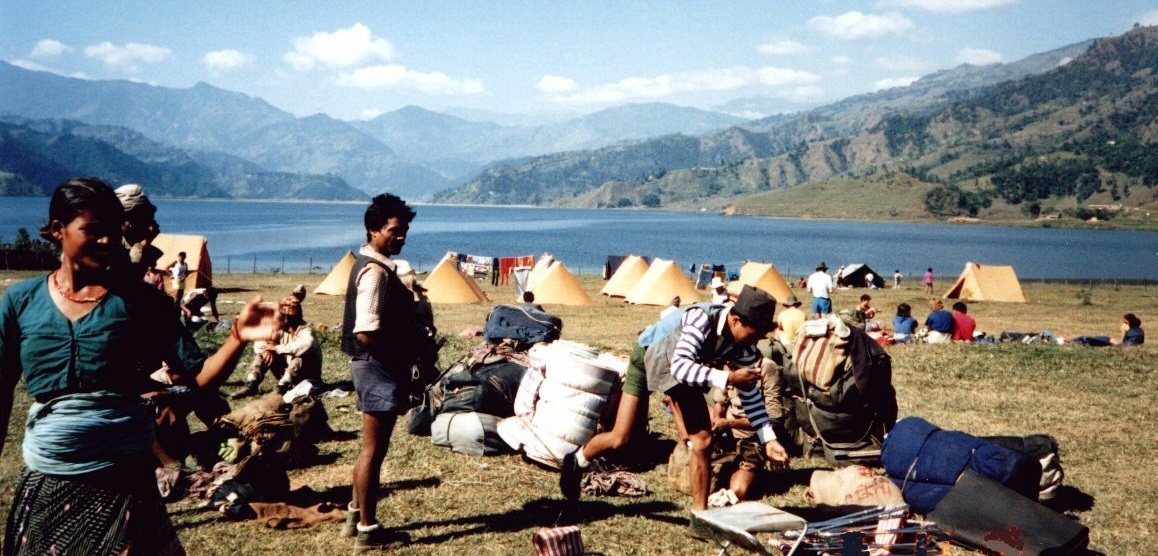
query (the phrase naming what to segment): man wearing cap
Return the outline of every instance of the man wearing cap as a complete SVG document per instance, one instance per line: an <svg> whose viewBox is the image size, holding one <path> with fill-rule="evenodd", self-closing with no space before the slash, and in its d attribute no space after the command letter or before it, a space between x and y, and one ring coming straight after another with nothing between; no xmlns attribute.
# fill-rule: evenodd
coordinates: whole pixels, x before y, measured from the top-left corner
<svg viewBox="0 0 1158 556"><path fill-rule="evenodd" d="M820 261L817 266L814 273L809 276L806 284L808 290L813 297L811 309L814 318L821 318L823 315L832 314L831 294L834 288L833 278L827 274L827 267L824 261Z"/></svg>
<svg viewBox="0 0 1158 556"><path fill-rule="evenodd" d="M122 241L127 255L126 268L136 276L143 278L147 269L155 265L163 253L151 243L161 231L155 219L156 207L149 199L144 189L139 184L126 184L114 190L124 210L124 221L122 227Z"/></svg>
<svg viewBox="0 0 1158 556"><path fill-rule="evenodd" d="M300 302L295 296L289 295L279 301L278 310L284 317L280 336L277 342L255 342L253 346L254 357L245 380L245 388L231 396L234 400L257 394L260 385L267 371L274 375L278 380L278 392L283 394L304 380L310 380L317 386L322 386L322 373L323 357L321 346L311 326L304 320Z"/></svg>
<svg viewBox="0 0 1158 556"><path fill-rule="evenodd" d="M783 308L776 316L776 322L777 326L776 335L778 340L786 347L790 350L794 345L796 336L798 331L807 319L806 313L800 308L801 303L795 295L789 295L783 304Z"/></svg>
<svg viewBox="0 0 1158 556"><path fill-rule="evenodd" d="M775 299L762 290L745 285L733 306L692 306L685 310L675 325L663 319L642 332L631 354L628 371L613 430L596 435L581 449L564 457L559 487L570 501L577 499L582 471L598 455L620 447L628 440L640 412L646 412L649 391L663 392L671 399L671 407L678 431L685 435L690 451L689 470L693 510L706 510L710 485L711 419L704 393L711 387L722 388L729 385L738 387L744 411L773 470L787 468L789 457L773 430L773 421L765 408L762 390L757 387L762 356L755 344L774 328Z"/></svg>

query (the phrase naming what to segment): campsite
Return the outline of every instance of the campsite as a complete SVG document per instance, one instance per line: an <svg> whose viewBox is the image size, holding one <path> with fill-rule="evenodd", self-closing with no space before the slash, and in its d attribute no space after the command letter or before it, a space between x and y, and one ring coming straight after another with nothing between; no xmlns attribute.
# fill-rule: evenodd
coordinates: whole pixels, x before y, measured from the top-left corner
<svg viewBox="0 0 1158 556"><path fill-rule="evenodd" d="M1071 345L1006 343L991 345L898 345L889 347L901 416L918 415L944 428L980 435L1047 433L1059 439L1067 512L1089 528L1091 549L1107 554L1149 554L1158 540L1158 520L1152 510L1158 483L1150 471L1158 435L1153 429L1155 399L1154 346L1094 349ZM416 542L398 554L531 554L531 536L541 528L578 524L586 551L605 554L715 554L719 548L686 536L689 498L673 489L664 468L674 440L673 424L656 395L650 398L649 434L637 473L647 483L649 494L638 498L585 496L575 509L567 507L557 487L558 475L511 455L480 457L454 453L405 432L400 422L385 468L385 498L378 511L385 524L407 527ZM1026 303L969 301L978 329L994 335L1003 331L1050 332L1063 339L1085 334L1117 334L1122 314L1133 311L1149 323L1158 310L1155 285L1122 285L1111 281L1057 282L1026 281L1019 284ZM350 542L337 536L338 523L293 530L274 530L253 521L229 521L190 499L168 505L180 536L190 554L250 554L267 553L348 554ZM545 309L563 319L562 338L624 357L637 332L656 319L662 304L624 303L630 291L614 297L600 293L611 281L567 274L588 296L590 304L565 304L541 300ZM325 275L223 274L214 275L223 316L254 295L276 300L301 282L311 291L303 305L306 318L322 331L326 382L338 383L349 378L346 358L339 353L335 325L340 321L342 296L312 294ZM348 499L350 472L358 446L359 420L350 396L323 399L336 439L319 443L319 463L290 471L291 489L311 489L317 499L340 504ZM470 281L487 301L434 302L435 321L448 342L441 352L443 366L452 362L480 339L459 337L461 330L481 327L495 304L515 302L514 286ZM776 482L762 502L791 511L810 507L804 493L812 469L827 468L824 460L795 459L783 480ZM22 463L17 443L29 401L20 388L0 469L0 488L8 499ZM898 302L910 302L919 321L927 312L927 299L914 281L901 290L873 290L873 303L889 321ZM834 308L850 308L865 289L848 289L834 293ZM958 277L945 276L935 284L938 295L952 289ZM0 288L34 273L0 273ZM242 386L239 369L223 389L226 394ZM221 340L210 332L200 332L197 340L209 344ZM428 287L438 283L437 269L421 277ZM742 274L754 281L768 276L758 268ZM691 278L679 271L681 260L670 267L690 283ZM975 553L954 546L947 554ZM797 288L793 292L806 302L808 295Z"/></svg>

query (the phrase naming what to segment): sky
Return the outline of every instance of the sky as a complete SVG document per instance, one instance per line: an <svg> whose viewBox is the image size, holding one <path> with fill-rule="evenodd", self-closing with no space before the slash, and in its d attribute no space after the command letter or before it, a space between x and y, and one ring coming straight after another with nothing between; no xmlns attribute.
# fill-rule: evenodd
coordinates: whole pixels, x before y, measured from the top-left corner
<svg viewBox="0 0 1158 556"><path fill-rule="evenodd" d="M93 80L130 80L164 87L187 88L200 82L259 98L300 117L320 113L344 120L368 119L412 104L440 112L455 109L534 115L584 114L628 103L661 102L714 110L732 99L770 98L762 112L790 112L912 82L923 75L962 64L1009 62L1084 40L1121 34L1137 24L1158 25L1158 0L729 0L716 2L675 0L465 1L422 0L304 1L4 0L0 4L0 59L24 68Z"/></svg>

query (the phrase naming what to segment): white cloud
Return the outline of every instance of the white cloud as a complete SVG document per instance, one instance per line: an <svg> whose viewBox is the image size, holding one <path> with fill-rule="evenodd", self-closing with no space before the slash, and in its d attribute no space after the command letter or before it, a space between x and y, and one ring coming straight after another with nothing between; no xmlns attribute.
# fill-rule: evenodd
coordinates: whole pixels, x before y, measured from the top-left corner
<svg viewBox="0 0 1158 556"><path fill-rule="evenodd" d="M896 78L890 78L878 80L874 84L875 90L881 90L899 87L904 87L909 85L918 80L920 77L898 77Z"/></svg>
<svg viewBox="0 0 1158 556"><path fill-rule="evenodd" d="M206 53L203 57L202 62L206 68L215 73L221 73L251 65L253 61L253 56L234 49L225 49Z"/></svg>
<svg viewBox="0 0 1158 556"><path fill-rule="evenodd" d="M369 27L357 22L351 27L335 31L331 33L319 32L307 37L297 37L293 39L294 50L283 55L283 60L299 71L311 71L316 64L337 68L345 68L372 61L392 61L394 57L394 49L386 39L374 37Z"/></svg>
<svg viewBox="0 0 1158 556"><path fill-rule="evenodd" d="M571 92L577 90L580 86L573 80L566 77L550 75L544 75L536 84L536 89L541 92L547 94L562 94Z"/></svg>
<svg viewBox="0 0 1158 556"><path fill-rule="evenodd" d="M867 14L857 11L851 11L835 17L827 16L818 16L811 18L808 22L808 26L817 31L835 38L854 40L861 39L879 38L888 35L899 35L915 29L915 24L900 14L890 13L881 15Z"/></svg>
<svg viewBox="0 0 1158 556"><path fill-rule="evenodd" d="M755 68L736 67L732 68L710 69L679 74L648 77L629 77L613 83L608 83L585 89L552 95L551 100L556 103L573 105L614 103L640 99L653 99L666 97L679 93L733 90L748 86L788 86L815 82L820 79L818 75L809 72L772 67Z"/></svg>
<svg viewBox="0 0 1158 556"><path fill-rule="evenodd" d="M1148 11L1144 13L1137 19L1137 23L1144 26L1151 26L1158 25L1158 9L1154 9Z"/></svg>
<svg viewBox="0 0 1158 556"><path fill-rule="evenodd" d="M480 80L452 78L441 72L422 73L397 64L389 64L364 67L350 72L344 72L337 77L336 85L362 89L396 88L409 89L430 94L463 95L473 95L485 92L485 87Z"/></svg>
<svg viewBox="0 0 1158 556"><path fill-rule="evenodd" d="M933 66L929 61L909 56L897 56L893 57L877 57L874 62L876 66L889 71L907 72L922 71L929 69Z"/></svg>
<svg viewBox="0 0 1158 556"><path fill-rule="evenodd" d="M12 65L31 71L49 72L56 73L55 71L34 61L22 59L16 59L7 61Z"/></svg>
<svg viewBox="0 0 1158 556"><path fill-rule="evenodd" d="M72 47L53 39L45 39L38 42L29 55L33 58L41 58L56 57L69 52L74 51Z"/></svg>
<svg viewBox="0 0 1158 556"><path fill-rule="evenodd" d="M955 58L956 63L960 64L963 63L979 66L1003 62L1003 58L1001 54L991 50L967 47L960 50Z"/></svg>
<svg viewBox="0 0 1158 556"><path fill-rule="evenodd" d="M818 102L824 100L824 89L818 86L802 86L794 89L783 97L795 103L809 103Z"/></svg>
<svg viewBox="0 0 1158 556"><path fill-rule="evenodd" d="M381 109L375 108L368 108L360 111L359 114L359 119L366 121L371 120L383 114L385 112Z"/></svg>
<svg viewBox="0 0 1158 556"><path fill-rule="evenodd" d="M757 48L759 52L766 55L792 55L805 53L810 49L802 43L786 39L762 44Z"/></svg>
<svg viewBox="0 0 1158 556"><path fill-rule="evenodd" d="M915 8L935 12L954 12L954 13L985 10L997 8L1016 3L1019 0L881 0L877 2L877 7L900 7Z"/></svg>
<svg viewBox="0 0 1158 556"><path fill-rule="evenodd" d="M172 56L172 51L168 48L145 44L135 43L126 43L122 46L118 46L106 41L97 45L86 47L83 52L88 57L98 59L107 66L114 69L122 69L132 72L137 71L137 63L158 63Z"/></svg>

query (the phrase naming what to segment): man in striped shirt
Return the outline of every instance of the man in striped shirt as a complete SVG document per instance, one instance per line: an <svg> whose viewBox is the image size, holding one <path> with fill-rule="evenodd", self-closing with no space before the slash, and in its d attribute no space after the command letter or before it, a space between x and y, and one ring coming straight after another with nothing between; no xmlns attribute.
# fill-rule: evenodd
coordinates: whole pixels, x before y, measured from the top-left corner
<svg viewBox="0 0 1158 556"><path fill-rule="evenodd" d="M738 388L745 413L757 435L772 469L786 469L789 459L787 452L777 440L772 421L766 411L762 391L756 386L760 375L761 353L755 345L774 328L775 299L762 290L745 285L734 305L689 306L681 315L677 326L665 328L665 318L642 333L633 352L614 430L594 437L586 446L564 458L560 485L567 498L577 498L582 470L594 457L623 444L607 440L624 426L618 420L635 415L633 411L624 411L624 402L646 400L647 391L663 392L669 396L678 432L688 443L691 454L689 469L694 511L706 509L710 485L711 421L705 394L709 387L723 388L730 385ZM628 386L642 381L642 395L630 395Z"/></svg>

